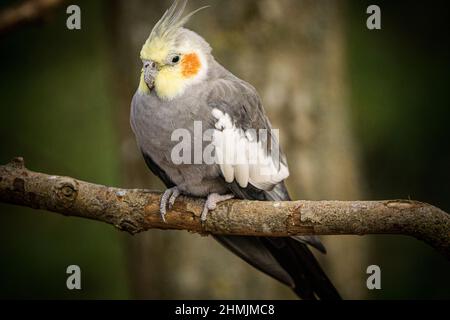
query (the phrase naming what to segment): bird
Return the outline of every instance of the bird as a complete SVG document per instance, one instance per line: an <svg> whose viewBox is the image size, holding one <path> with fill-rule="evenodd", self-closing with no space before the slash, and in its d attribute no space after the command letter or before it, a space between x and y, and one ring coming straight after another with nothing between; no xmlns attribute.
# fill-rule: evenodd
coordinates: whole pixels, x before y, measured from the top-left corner
<svg viewBox="0 0 450 320"><path fill-rule="evenodd" d="M285 154L281 150L277 132L270 123L257 90L250 84L231 73L214 58L211 47L205 39L185 26L194 15L205 7L185 14L187 0L175 0L171 6L153 28L140 53L142 67L138 88L131 102L130 122L138 146L148 167L165 185L167 189L161 197L160 206L161 219L166 221L167 209L171 209L179 196L184 195L206 199L201 216L202 221L207 219L208 213L216 208L218 204L233 198L260 201L291 201L285 182L289 175L289 170ZM307 300L341 300L337 290L323 270L308 246L327 253L317 236L279 237L229 236L212 235L219 243L255 268L291 288L299 298ZM183 142L189 151L181 157L185 161L179 161L180 140L173 139L185 133L195 136L198 125L204 132L199 150L194 144L195 137Z"/></svg>

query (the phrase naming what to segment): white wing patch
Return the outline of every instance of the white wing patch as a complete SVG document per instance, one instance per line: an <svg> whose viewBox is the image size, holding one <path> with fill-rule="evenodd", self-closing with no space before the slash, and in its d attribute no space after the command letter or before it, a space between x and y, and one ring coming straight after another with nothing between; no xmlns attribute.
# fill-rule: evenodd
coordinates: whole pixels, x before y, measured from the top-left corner
<svg viewBox="0 0 450 320"><path fill-rule="evenodd" d="M212 114L217 120L212 140L215 150L215 161L220 167L222 173L227 183L232 183L235 179L241 188L246 188L250 184L262 190L270 191L276 185L287 178L289 175L288 167L279 161L274 160L274 156L264 151L268 148L262 145L262 141L257 141L256 135L238 128L234 125L230 116L217 109L213 109ZM280 152L276 149L278 157L275 157L279 159Z"/></svg>

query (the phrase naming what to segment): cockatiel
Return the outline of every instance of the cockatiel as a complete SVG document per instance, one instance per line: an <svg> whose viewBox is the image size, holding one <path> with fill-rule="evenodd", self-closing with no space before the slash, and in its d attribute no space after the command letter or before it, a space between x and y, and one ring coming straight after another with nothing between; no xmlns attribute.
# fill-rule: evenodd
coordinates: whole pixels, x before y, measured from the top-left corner
<svg viewBox="0 0 450 320"><path fill-rule="evenodd" d="M201 219L207 219L207 211L215 209L218 203L233 198L266 201L287 201L291 199L283 181L290 175L285 156L279 149L278 140L265 113L259 96L254 87L230 73L214 59L210 45L198 34L183 27L197 10L183 17L187 0L176 0L155 26L143 47L140 58L143 64L139 87L132 101L131 114L131 125L144 158L151 171L161 179L168 189L162 196L160 210L164 222L167 208L171 208L180 194L207 198ZM340 299L338 293L308 248L307 243L325 253L324 247L316 237L269 238L265 237L230 236L214 236L220 243L254 267L292 288L299 297L305 299ZM208 140L201 145L213 147L213 161L187 161L181 164L173 160L173 151L179 142L172 137L173 132L181 129L194 135L195 123L200 123L204 132L209 132ZM248 161L255 154L264 161ZM218 161L225 159L235 159L240 157L242 161ZM204 153L193 146L194 153ZM267 135L258 135L257 131L265 131Z"/></svg>

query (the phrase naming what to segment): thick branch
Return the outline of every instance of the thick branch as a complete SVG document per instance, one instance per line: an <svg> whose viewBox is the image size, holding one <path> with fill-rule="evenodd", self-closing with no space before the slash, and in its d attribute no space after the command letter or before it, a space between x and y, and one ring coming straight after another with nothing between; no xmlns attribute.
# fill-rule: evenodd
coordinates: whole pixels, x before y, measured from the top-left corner
<svg viewBox="0 0 450 320"><path fill-rule="evenodd" d="M60 5L64 0L27 0L15 5L7 8L0 12L0 33L4 32L11 29L16 26L20 25L26 22L34 20L40 17L54 8Z"/></svg>
<svg viewBox="0 0 450 320"><path fill-rule="evenodd" d="M186 230L203 234L218 234L259 236L330 235L399 234L412 236L425 241L450 258L450 215L431 205L414 201L399 200L385 201L302 201L280 202L229 201L222 204L208 216L208 220L203 223L199 220L204 200L181 197L167 217L167 223L162 222L159 213L160 194L144 190L130 190L108 187L80 181L69 177L51 176L26 170L23 159L18 158L5 166L0 166L0 202L8 203L56 212L69 216L76 216L101 221L133 234L151 229L163 229Z"/></svg>

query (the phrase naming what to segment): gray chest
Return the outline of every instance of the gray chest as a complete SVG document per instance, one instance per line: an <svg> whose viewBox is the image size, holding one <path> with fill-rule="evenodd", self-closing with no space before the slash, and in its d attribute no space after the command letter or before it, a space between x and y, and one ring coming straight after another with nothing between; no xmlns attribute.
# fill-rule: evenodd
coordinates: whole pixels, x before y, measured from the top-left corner
<svg viewBox="0 0 450 320"><path fill-rule="evenodd" d="M188 98L182 103L164 102L153 96L141 96L137 94L133 100L131 115L131 123L139 148L151 158L183 192L196 196L204 197L213 192L218 193L224 193L228 190L220 174L220 170L217 165L196 164L192 162L179 165L173 164L172 153L174 149L181 142L173 137L174 131L188 133L191 137L191 149L194 154L194 125L201 124L203 131L212 128L207 115L210 111L206 105L202 105L198 100Z"/></svg>
<svg viewBox="0 0 450 320"><path fill-rule="evenodd" d="M131 123L140 147L144 147L149 151L158 151L163 152L173 146L171 139L173 132L178 129L189 127L195 120L192 113L188 111L183 111L183 106L168 102L163 102L153 96L146 96L136 95L133 101L131 116Z"/></svg>

